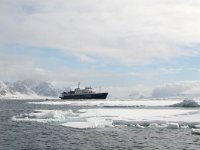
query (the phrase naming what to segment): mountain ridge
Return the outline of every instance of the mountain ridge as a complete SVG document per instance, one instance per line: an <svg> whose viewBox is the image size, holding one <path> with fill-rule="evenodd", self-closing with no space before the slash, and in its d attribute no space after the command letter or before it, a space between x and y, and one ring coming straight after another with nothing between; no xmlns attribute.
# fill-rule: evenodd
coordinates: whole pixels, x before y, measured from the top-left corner
<svg viewBox="0 0 200 150"><path fill-rule="evenodd" d="M10 82L4 81L0 81L0 97L5 98L18 98L18 97L22 98L31 97L29 98L40 97L58 97L61 91L61 90L58 89L54 87L51 83L44 81L25 80L24 80L18 80L20 81Z"/></svg>

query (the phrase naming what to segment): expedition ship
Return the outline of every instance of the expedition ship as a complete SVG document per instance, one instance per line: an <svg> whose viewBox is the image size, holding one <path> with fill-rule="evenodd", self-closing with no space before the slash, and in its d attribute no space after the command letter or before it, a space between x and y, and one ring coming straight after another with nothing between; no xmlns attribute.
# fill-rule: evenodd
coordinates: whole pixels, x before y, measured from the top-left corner
<svg viewBox="0 0 200 150"><path fill-rule="evenodd" d="M84 89L80 89L80 83L78 83L78 88L76 88L73 92L72 90L68 92L62 92L59 98L64 99L106 99L106 98L108 94L108 92L101 93L97 93L91 90L93 89L90 87L85 87Z"/></svg>

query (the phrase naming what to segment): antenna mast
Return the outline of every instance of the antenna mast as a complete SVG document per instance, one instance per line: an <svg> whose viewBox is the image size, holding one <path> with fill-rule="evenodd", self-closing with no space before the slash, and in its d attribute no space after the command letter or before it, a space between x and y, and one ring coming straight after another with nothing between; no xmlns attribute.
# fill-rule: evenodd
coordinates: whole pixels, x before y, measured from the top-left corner
<svg viewBox="0 0 200 150"><path fill-rule="evenodd" d="M78 82L78 88L80 88L80 82Z"/></svg>

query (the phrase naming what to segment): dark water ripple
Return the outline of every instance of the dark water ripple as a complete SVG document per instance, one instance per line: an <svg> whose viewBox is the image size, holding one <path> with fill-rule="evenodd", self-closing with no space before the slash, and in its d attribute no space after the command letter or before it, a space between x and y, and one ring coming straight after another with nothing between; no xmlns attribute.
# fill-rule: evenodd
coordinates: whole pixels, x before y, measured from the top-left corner
<svg viewBox="0 0 200 150"><path fill-rule="evenodd" d="M64 127L54 124L49 123L25 122L16 122L11 120L11 117L23 113L27 113L31 112L36 109L55 109L66 110L70 108L67 106L44 106L28 104L27 105L26 101L8 101L0 100L0 150L36 150L40 149L45 150L56 150L54 149L63 150L92 150L96 149L100 150L114 150L112 149L120 150L125 149L132 150L138 149L151 150L155 150L157 149L162 150L169 149L174 150L178 149L187 150L196 150L200 149L200 135L192 135L190 129L168 129L150 128L140 129L132 127L119 127L96 129L77 129ZM75 109L74 107L69 109Z"/></svg>

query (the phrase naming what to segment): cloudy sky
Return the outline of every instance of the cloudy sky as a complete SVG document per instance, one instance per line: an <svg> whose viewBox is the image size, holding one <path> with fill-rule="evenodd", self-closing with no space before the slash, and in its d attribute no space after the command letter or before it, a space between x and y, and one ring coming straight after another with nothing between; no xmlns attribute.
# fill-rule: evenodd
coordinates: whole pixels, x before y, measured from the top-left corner
<svg viewBox="0 0 200 150"><path fill-rule="evenodd" d="M95 0L0 0L0 80L5 81L11 81L29 79L44 80L49 81L58 86L75 86L79 80L84 85L90 85L94 87L100 86L104 89L110 90L112 94L117 94L148 95L149 90L156 97L164 91L168 91L167 95L173 95L174 91L181 93L196 93L200 87L200 18L200 0Z"/></svg>

